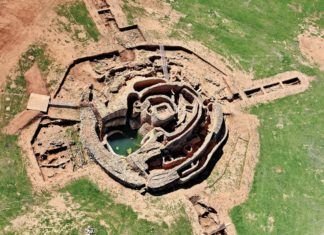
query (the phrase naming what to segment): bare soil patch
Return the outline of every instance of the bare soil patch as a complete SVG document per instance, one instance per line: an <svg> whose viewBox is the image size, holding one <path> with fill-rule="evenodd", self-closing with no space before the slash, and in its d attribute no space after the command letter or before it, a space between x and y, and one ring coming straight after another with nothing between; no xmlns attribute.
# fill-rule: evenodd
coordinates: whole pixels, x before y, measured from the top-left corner
<svg viewBox="0 0 324 235"><path fill-rule="evenodd" d="M133 51L129 50L125 50L120 53L121 61L122 62L133 61L135 58L135 53Z"/></svg>
<svg viewBox="0 0 324 235"><path fill-rule="evenodd" d="M40 71L36 63L25 73L25 75L24 76L27 83L27 90L28 94L35 93L44 95L48 95L49 93L47 89L45 80L43 79Z"/></svg>
<svg viewBox="0 0 324 235"><path fill-rule="evenodd" d="M303 34L298 37L299 41L299 46L302 53L307 59L313 63L317 64L321 70L324 70L324 38L319 36L313 36L309 34Z"/></svg>
<svg viewBox="0 0 324 235"><path fill-rule="evenodd" d="M0 2L0 52L0 70L2 71L0 77L0 86L2 86L6 80L6 75L15 64L22 53L42 32L36 27L40 22L46 21L46 16L49 10L55 1L53 0L48 1L44 0L32 0L26 1L22 0L14 1L5 0Z"/></svg>
<svg viewBox="0 0 324 235"><path fill-rule="evenodd" d="M40 111L28 110L24 110L24 111L16 115L13 120L11 120L9 124L5 127L3 131L7 134L13 135L18 133L25 127L38 118L41 114L41 112Z"/></svg>

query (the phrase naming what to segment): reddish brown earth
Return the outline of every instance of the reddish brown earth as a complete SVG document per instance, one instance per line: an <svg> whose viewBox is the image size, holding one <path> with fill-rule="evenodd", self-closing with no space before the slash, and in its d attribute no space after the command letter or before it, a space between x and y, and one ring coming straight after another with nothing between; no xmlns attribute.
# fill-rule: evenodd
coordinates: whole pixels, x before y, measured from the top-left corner
<svg viewBox="0 0 324 235"><path fill-rule="evenodd" d="M25 110L20 113L16 115L4 129L3 131L8 134L17 134L25 127L34 121L39 117L41 116L41 112L39 111L29 110ZM39 94L48 95L49 94L47 89L45 80L43 79L42 78L40 71L36 63L24 74L27 85L27 92L28 94L35 93Z"/></svg>
<svg viewBox="0 0 324 235"><path fill-rule="evenodd" d="M55 1L53 0L17 0L13 1L5 0L1 0L0 4L0 68L1 72L0 77L0 86L2 86L6 80L6 76L10 70L17 62L19 57L28 46L41 32L36 29L37 24L41 23L46 16L47 13Z"/></svg>
<svg viewBox="0 0 324 235"><path fill-rule="evenodd" d="M133 51L129 50L125 50L120 53L121 60L122 62L133 61L135 58L135 53Z"/></svg>
<svg viewBox="0 0 324 235"><path fill-rule="evenodd" d="M41 112L40 111L28 110L24 110L24 111L15 116L10 122L4 129L3 132L5 132L7 134L13 135L18 133L25 127L31 123L38 118L41 114Z"/></svg>
<svg viewBox="0 0 324 235"><path fill-rule="evenodd" d="M25 79L27 83L27 90L28 94L35 93L44 95L48 95L49 93L47 89L45 80L43 79L40 71L39 68L36 63L24 74Z"/></svg>
<svg viewBox="0 0 324 235"><path fill-rule="evenodd" d="M321 70L324 70L324 39L323 37L308 35L309 34L299 35L299 46L301 51L306 58L319 66Z"/></svg>

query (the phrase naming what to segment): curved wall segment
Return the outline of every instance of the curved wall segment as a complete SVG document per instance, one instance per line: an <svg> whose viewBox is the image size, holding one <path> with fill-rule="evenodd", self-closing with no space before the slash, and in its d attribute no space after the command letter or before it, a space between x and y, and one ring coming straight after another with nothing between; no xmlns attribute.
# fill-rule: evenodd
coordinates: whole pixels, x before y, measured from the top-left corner
<svg viewBox="0 0 324 235"><path fill-rule="evenodd" d="M175 50L166 51L166 68L170 76L164 76L161 66L163 65L159 50L148 50L144 48L132 49L135 56L134 61L125 61L120 59L116 53L106 57L101 55L98 59L91 57L87 60L81 60L73 65L62 84L64 86L69 84L69 76L76 80L91 68L96 76L91 80L83 79L83 86L60 89L57 94L58 98L73 94L74 99L79 91L81 106L81 139L84 146L95 161L113 178L127 187L155 192L169 189L191 181L205 171L207 166L219 158L218 153L226 139L227 130L220 104L217 100L217 90L210 96L204 90L203 78L192 77L196 71L198 75L220 74L217 70L185 51ZM124 146L111 146L110 140L111 136L118 137L130 136L128 141L139 141L139 145L136 149L126 145L125 155L118 155L116 149ZM70 93L63 93L70 89ZM141 136L138 140L135 136ZM87 78L91 77L88 73ZM78 75L77 79L74 73Z"/></svg>

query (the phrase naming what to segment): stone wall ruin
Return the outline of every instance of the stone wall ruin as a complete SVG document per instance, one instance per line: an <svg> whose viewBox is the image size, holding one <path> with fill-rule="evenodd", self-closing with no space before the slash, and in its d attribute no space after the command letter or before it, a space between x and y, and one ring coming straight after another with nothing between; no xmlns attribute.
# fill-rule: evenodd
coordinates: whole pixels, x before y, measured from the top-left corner
<svg viewBox="0 0 324 235"><path fill-rule="evenodd" d="M70 64L51 102L50 109L80 109L80 136L83 146L97 163L113 178L124 185L131 188L140 189L154 193L171 190L190 183L200 175L204 174L219 159L228 134L228 128L222 110L228 106L241 107L252 105L256 102L269 100L272 96L279 97L288 91L293 94L301 91L307 87L308 81L302 74L292 73L285 76L257 81L246 87L236 87L229 81L230 77L207 60L190 50L181 46L171 45L139 44L120 51L114 51L78 58ZM143 137L140 148L130 153L127 157L117 154L107 139L117 133L124 135L125 128L140 133Z"/></svg>
<svg viewBox="0 0 324 235"><path fill-rule="evenodd" d="M224 143L227 136L227 131L220 104L216 102L216 97L226 95L226 84L217 84L210 92L217 91L217 87L224 86L221 90L210 97L202 88L200 78L194 78L195 74L204 73L205 68L210 71L221 83L223 74L212 67L201 62L201 67L199 72L196 59L191 55L179 50L167 50L167 62L166 69L169 75L166 80L163 70L163 59L160 50L153 47L147 47L151 50L139 49L132 49L135 56L134 61L127 61L115 55L109 57L85 61L75 65L81 70L86 67L88 73L98 75L91 81L96 81L77 92L65 91L64 86L59 90L56 99L71 98L74 103L77 99L70 94L79 94L82 103L81 114L81 128L80 135L84 146L96 162L110 175L118 181L129 187L138 189L142 188L151 192L156 192L187 183L204 171L211 160ZM118 156L109 145L107 138L112 133L119 131L127 125L130 129L140 131L143 136L140 148L126 157ZM73 72L66 77L65 85L69 84L69 76L73 76ZM90 73L89 68L95 70Z"/></svg>

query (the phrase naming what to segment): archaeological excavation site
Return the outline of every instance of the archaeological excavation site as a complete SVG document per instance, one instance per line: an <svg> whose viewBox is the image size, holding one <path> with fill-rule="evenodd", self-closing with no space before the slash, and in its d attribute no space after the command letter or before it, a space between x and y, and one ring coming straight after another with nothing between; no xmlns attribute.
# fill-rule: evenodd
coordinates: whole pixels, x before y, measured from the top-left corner
<svg viewBox="0 0 324 235"><path fill-rule="evenodd" d="M253 181L254 170L257 163L260 149L258 130L259 124L257 117L249 113L249 108L262 103L267 103L279 98L303 92L308 88L312 78L298 71L285 72L268 78L258 80L249 74L233 68L229 62L200 44L165 38L154 38L151 31L140 24L125 23L125 16L116 1L96 0L85 0L84 3L104 42L87 49L76 48L77 52L72 56L59 55L65 59L59 76L55 76L50 90L33 58L27 57L35 63L24 75L27 82L28 103L26 109L17 115L4 129L9 134L20 134L19 143L28 161L27 173L34 187L42 190L64 185L76 179L84 177L96 178L100 174L100 185L104 185L130 205L141 213L149 213L137 201L145 201L148 196L152 200L181 200L197 234L232 234L229 213L230 209L246 200Z"/></svg>
<svg viewBox="0 0 324 235"><path fill-rule="evenodd" d="M56 97L57 102L62 104L69 103L80 107L80 137L83 145L92 157L110 176L128 187L150 191L162 191L189 182L205 170L218 156L228 134L219 100L227 94L226 86L222 80L223 74L212 66L180 48L149 45L145 45L123 51L119 53L111 53L85 59L74 65L68 73ZM206 71L217 78L215 87L202 87L200 80L191 78L201 73L201 78Z"/></svg>
<svg viewBox="0 0 324 235"><path fill-rule="evenodd" d="M72 163L74 155L88 155L112 178L125 186L143 192L160 193L167 192L183 187L189 187L201 177L206 177L223 154L223 147L226 143L230 128L231 113L234 108L249 106L260 101L282 96L282 91L295 93L304 89L309 81L300 74L287 79L278 78L262 81L262 85L255 82L251 87L239 90L233 86L226 73L199 55L187 48L175 45L149 44L142 43L135 46L126 48L121 51L114 51L78 58L69 65L52 99L45 99L49 114L40 118L39 124L31 141L32 148L40 168L44 180L54 177L61 171L72 171L84 162ZM41 99L35 99L38 104Z"/></svg>

